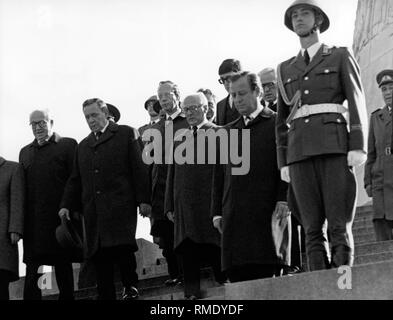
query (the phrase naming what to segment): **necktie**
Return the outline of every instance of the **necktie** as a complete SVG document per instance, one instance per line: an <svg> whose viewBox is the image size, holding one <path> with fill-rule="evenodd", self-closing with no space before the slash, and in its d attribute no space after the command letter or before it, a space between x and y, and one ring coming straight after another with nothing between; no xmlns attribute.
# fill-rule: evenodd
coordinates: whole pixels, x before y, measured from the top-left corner
<svg viewBox="0 0 393 320"><path fill-rule="evenodd" d="M100 131L95 133L96 139L97 140L99 140L100 136L101 138L102 132Z"/></svg>
<svg viewBox="0 0 393 320"><path fill-rule="evenodd" d="M308 66L310 62L310 58L309 54L307 50L305 50L304 55L304 60L307 66Z"/></svg>
<svg viewBox="0 0 393 320"><path fill-rule="evenodd" d="M169 116L167 119L167 121L173 121L172 117Z"/></svg>
<svg viewBox="0 0 393 320"><path fill-rule="evenodd" d="M197 135L198 127L197 126L193 126L192 128L193 132L193 136L196 137Z"/></svg>
<svg viewBox="0 0 393 320"><path fill-rule="evenodd" d="M253 119L251 116L247 116L245 121L246 127Z"/></svg>

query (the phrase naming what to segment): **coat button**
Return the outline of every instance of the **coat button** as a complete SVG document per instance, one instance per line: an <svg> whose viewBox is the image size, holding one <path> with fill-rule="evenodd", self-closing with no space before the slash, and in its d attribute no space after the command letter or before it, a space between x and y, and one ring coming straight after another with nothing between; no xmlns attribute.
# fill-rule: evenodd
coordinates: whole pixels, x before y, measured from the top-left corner
<svg viewBox="0 0 393 320"><path fill-rule="evenodd" d="M337 122L340 123L342 122L341 119L337 119Z"/></svg>
<svg viewBox="0 0 393 320"><path fill-rule="evenodd" d="M292 81L291 80L290 77L287 81L288 83Z"/></svg>
<svg viewBox="0 0 393 320"><path fill-rule="evenodd" d="M305 123L309 123L310 121L311 120L307 119L306 118Z"/></svg>
<svg viewBox="0 0 393 320"><path fill-rule="evenodd" d="M305 90L304 93L307 95L310 93L309 90Z"/></svg>
<svg viewBox="0 0 393 320"><path fill-rule="evenodd" d="M306 76L304 79L306 81L310 80L308 79L310 78Z"/></svg>
<svg viewBox="0 0 393 320"><path fill-rule="evenodd" d="M327 68L324 72L327 74L330 72L329 68L328 70Z"/></svg>
<svg viewBox="0 0 393 320"><path fill-rule="evenodd" d="M101 194L101 191L97 190L99 191L96 191L96 194L99 195Z"/></svg>
<svg viewBox="0 0 393 320"><path fill-rule="evenodd" d="M97 168L94 172L97 174L98 172L99 174L99 170Z"/></svg>

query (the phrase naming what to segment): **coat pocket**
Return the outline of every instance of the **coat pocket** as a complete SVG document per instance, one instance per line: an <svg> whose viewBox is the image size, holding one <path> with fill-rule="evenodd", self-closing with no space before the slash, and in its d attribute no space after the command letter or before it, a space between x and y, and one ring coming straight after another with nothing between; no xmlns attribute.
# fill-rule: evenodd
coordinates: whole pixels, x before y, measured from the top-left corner
<svg viewBox="0 0 393 320"><path fill-rule="evenodd" d="M320 85L324 88L328 88L332 89L337 88L339 81L339 71L338 67L325 67L315 70L316 79L315 83Z"/></svg>
<svg viewBox="0 0 393 320"><path fill-rule="evenodd" d="M346 153L348 149L348 135L347 122L342 114L333 113L323 114L323 128L324 142L329 148L338 149Z"/></svg>

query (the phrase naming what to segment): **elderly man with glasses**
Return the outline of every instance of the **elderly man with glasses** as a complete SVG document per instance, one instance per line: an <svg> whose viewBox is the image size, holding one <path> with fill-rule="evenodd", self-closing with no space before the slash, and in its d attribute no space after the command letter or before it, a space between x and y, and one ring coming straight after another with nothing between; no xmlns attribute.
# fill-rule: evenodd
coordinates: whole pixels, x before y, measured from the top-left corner
<svg viewBox="0 0 393 320"><path fill-rule="evenodd" d="M77 143L74 139L61 137L52 130L54 122L47 110L35 110L30 115L30 123L34 137L34 141L23 148L20 153L19 160L24 169L26 181L27 200L24 237L24 261L26 265L26 274L24 290L24 299L31 300L41 300L41 289L36 285L39 277L38 270L41 265L55 266L56 280L60 291L59 300L72 300L74 287L71 259L56 241L55 232L61 222L57 214L64 189L67 181L72 171L74 154Z"/></svg>
<svg viewBox="0 0 393 320"><path fill-rule="evenodd" d="M207 120L208 104L207 100L203 93L198 93L186 97L183 103L182 108L189 125L189 130L185 130L185 143L190 143L190 148L194 150L192 157L187 159L187 163L183 164L177 163L176 158L173 165L169 165L165 202L165 210L170 220L174 221L174 245L175 251L181 258L183 269L185 298L189 300L201 298L200 285L200 267L202 262L206 261L212 266L216 281L222 284L226 279L221 271L220 248L220 233L214 228L210 216L210 201L212 189L212 179L214 164L208 164L208 143L206 137L202 145L197 144L198 135L202 136L209 130L214 130L217 126ZM200 155L204 156L204 164L200 164ZM183 142L175 142L175 148Z"/></svg>

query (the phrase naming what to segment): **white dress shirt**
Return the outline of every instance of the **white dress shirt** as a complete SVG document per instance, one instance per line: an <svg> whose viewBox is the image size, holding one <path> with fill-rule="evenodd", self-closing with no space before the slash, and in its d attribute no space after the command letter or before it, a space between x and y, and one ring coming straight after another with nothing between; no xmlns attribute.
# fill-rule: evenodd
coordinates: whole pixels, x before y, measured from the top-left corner
<svg viewBox="0 0 393 320"><path fill-rule="evenodd" d="M320 42L318 42L308 47L309 48L301 48L301 53L304 58L304 55L306 49L309 55L310 59L310 63L314 57L315 56L322 45Z"/></svg>

